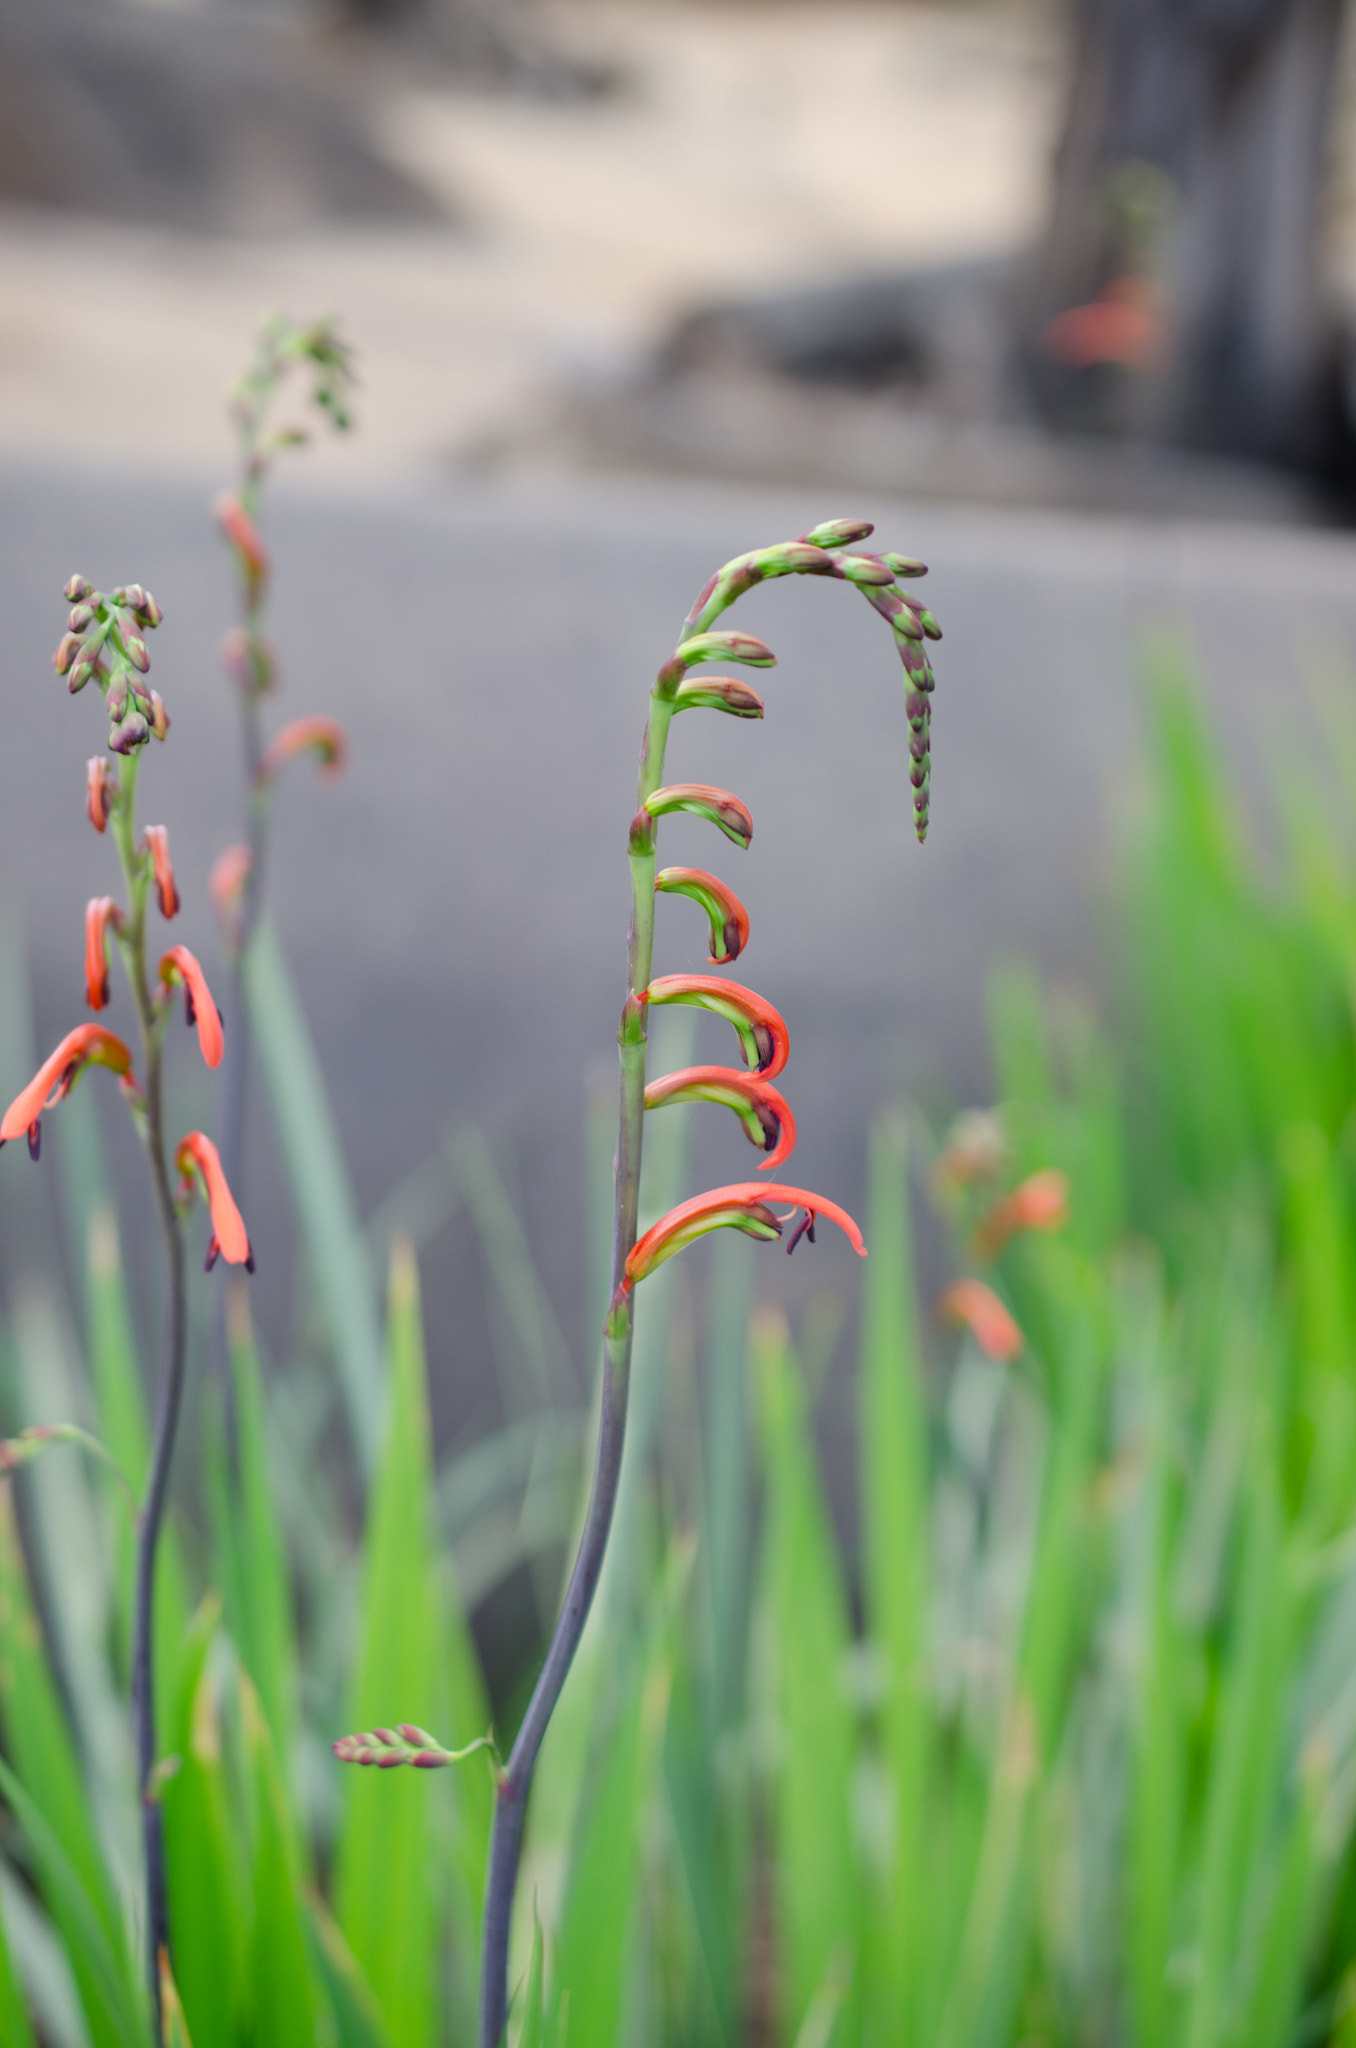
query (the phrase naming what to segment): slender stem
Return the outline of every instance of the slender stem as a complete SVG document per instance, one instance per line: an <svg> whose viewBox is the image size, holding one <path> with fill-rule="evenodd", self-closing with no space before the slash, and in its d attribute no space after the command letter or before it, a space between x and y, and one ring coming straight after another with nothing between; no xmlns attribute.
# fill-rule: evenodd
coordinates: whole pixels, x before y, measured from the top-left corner
<svg viewBox="0 0 1356 2048"><path fill-rule="evenodd" d="M618 1150L616 1159L612 1283L614 1305L605 1329L599 1431L587 1514L562 1609L543 1667L498 1787L486 1887L481 1973L480 2048L501 2048L507 2015L508 1949L527 1798L542 1740L574 1659L594 1597L615 1509L624 1445L633 1332L632 1302L619 1294L627 1257L636 1240L642 1156L647 1044L647 1008L641 999L651 980L654 925L655 825L644 810L645 801L660 786L677 675L664 671L654 687L640 765L637 814L631 830L632 917L628 946L628 989L619 1035L621 1065Z"/></svg>
<svg viewBox="0 0 1356 2048"><path fill-rule="evenodd" d="M138 761L135 755L124 759L113 824L129 898L125 956L141 1033L145 1071L145 1112L143 1130L163 1244L164 1292L161 1352L150 1463L139 1523L135 1567L132 1696L138 1788L141 1801L146 1885L146 1961L158 2041L160 2034L159 1956L169 1945L162 1814L153 1779L157 1751L153 1646L155 1568L185 1377L186 1329L183 1241L171 1185L165 1146L162 1098L162 1021L153 999L146 966L146 924L149 890L149 862L134 846L134 811Z"/></svg>

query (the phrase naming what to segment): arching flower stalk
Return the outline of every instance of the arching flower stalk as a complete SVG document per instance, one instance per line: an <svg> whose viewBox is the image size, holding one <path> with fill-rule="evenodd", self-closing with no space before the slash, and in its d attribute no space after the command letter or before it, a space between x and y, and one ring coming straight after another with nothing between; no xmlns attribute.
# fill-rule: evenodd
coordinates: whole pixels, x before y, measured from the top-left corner
<svg viewBox="0 0 1356 2048"><path fill-rule="evenodd" d="M275 424L276 401L295 373L310 374L310 402L340 433L350 428L351 357L330 320L296 323L274 316L263 324L254 361L231 390L229 408L240 454L237 486L217 499L216 514L238 574L239 616L222 645L223 664L237 692L247 797L246 838L221 854L211 874L211 893L222 919L231 964L234 1026L224 1062L221 1110L221 1149L224 1171L233 1185L242 1179L248 1050L247 1011L244 996L245 962L262 907L272 802L278 774L292 760L310 754L325 775L341 774L347 758L347 737L337 721L320 715L298 719L266 739L261 704L277 683L278 661L265 629L272 566L258 525L261 493L278 455L307 443L308 431L293 424ZM225 1366L225 1300L218 1303L214 1349L218 1366Z"/></svg>
<svg viewBox="0 0 1356 2048"><path fill-rule="evenodd" d="M213 1219L212 1256L253 1268L250 1244L213 1145L202 1132L188 1132L176 1148L180 1185L174 1186L163 1119L162 1072L164 1046L176 988L181 988L208 1067L219 1066L224 1049L221 1020L199 962L186 945L173 945L152 969L149 925L152 909L167 920L180 910L166 829L156 825L137 833L136 796L141 756L152 736L164 740L170 725L162 700L143 681L150 665L144 634L161 622L160 609L144 588L130 584L104 595L77 575L65 587L73 609L53 663L75 692L94 680L104 697L110 723L108 748L120 758L116 772L103 756L90 760L86 789L86 812L99 834L111 833L119 857L125 903L104 895L90 900L85 919L86 1001L97 1012L110 1004L109 941L122 956L139 1030L143 1081L136 1079L130 1046L101 1023L83 1023L67 1034L0 1118L0 1145L25 1135L32 1159L40 1156L41 1117L64 1099L88 1067L103 1066L115 1073L146 1152L163 1245L164 1281L163 1328L151 1455L139 1518L135 1570L132 1682L138 1782L143 1814L148 1984L159 2021L162 1968L170 1953L162 1830L156 1783L156 1718L151 1655L155 1566L185 1379L186 1317L182 1223L201 1181Z"/></svg>
<svg viewBox="0 0 1356 2048"><path fill-rule="evenodd" d="M786 1066L790 1041L784 1019L763 997L743 985L708 975L653 976L655 895L682 894L696 901L708 917L712 964L732 963L748 943L749 920L741 902L723 882L701 869L656 867L659 820L678 810L704 818L742 849L752 838L753 820L738 796L707 784L663 782L667 736L675 713L702 707L753 720L763 716L763 701L741 681L688 673L714 661L769 668L776 658L761 640L716 626L726 609L755 584L787 574L819 574L857 585L892 626L906 674L914 815L920 842L927 830L931 672L923 642L940 636L933 616L898 587L898 580L926 573L913 558L856 551L873 529L867 521L830 521L795 540L737 558L710 579L684 625L679 646L657 674L642 748L637 803L627 839L633 891L627 986L619 1032L621 1070L611 1301L605 1324L599 1438L585 1523L559 1621L507 1764L499 1772L485 1901L480 2012L480 2048L500 2048L506 2024L509 1933L527 1798L542 1739L576 1652L598 1581L615 1505L624 1441L636 1287L656 1268L701 1236L728 1226L765 1241L787 1236L786 1250L814 1237L816 1218L827 1217L843 1229L859 1255L866 1251L857 1225L840 1206L798 1186L753 1181L723 1186L681 1204L637 1237L644 1113L668 1105L707 1101L731 1108L771 1170L788 1159L796 1141L795 1118L773 1079ZM701 1065L650 1081L646 1075L648 1012L664 1003L692 1003L724 1017L736 1031L744 1068ZM422 1732L402 1727L342 1739L333 1746L338 1760L379 1766L421 1761Z"/></svg>

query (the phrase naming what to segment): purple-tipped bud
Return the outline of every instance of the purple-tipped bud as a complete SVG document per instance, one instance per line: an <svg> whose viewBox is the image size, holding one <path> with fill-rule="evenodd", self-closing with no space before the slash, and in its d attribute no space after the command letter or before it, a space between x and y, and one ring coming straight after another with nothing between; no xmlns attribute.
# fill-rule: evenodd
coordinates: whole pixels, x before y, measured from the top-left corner
<svg viewBox="0 0 1356 2048"><path fill-rule="evenodd" d="M896 577L904 579L921 578L928 573L927 565L920 561L894 552L885 552L882 558Z"/></svg>
<svg viewBox="0 0 1356 2048"><path fill-rule="evenodd" d="M75 574L68 581L64 587L64 594L68 601L73 603L86 598L91 594L92 587L82 575Z"/></svg>
<svg viewBox="0 0 1356 2048"><path fill-rule="evenodd" d="M894 573L879 556L845 554L834 557L834 573L843 579L861 586L887 587L894 582Z"/></svg>
<svg viewBox="0 0 1356 2048"><path fill-rule="evenodd" d="M744 719L762 719L765 712L764 701L748 684L737 678L700 676L684 679L674 697L674 713L691 708L712 708Z"/></svg>
<svg viewBox="0 0 1356 2048"><path fill-rule="evenodd" d="M82 634L93 621L94 615L93 608L86 602L73 607L68 618L68 628L72 634Z"/></svg>
<svg viewBox="0 0 1356 2048"><path fill-rule="evenodd" d="M146 718L136 711L129 711L125 717L114 727L109 736L109 745L111 750L121 755L130 755L149 740L150 730Z"/></svg>
<svg viewBox="0 0 1356 2048"><path fill-rule="evenodd" d="M123 637L127 655L133 666L141 673L146 673L150 665L149 655L144 641L137 634L125 633Z"/></svg>
<svg viewBox="0 0 1356 2048"><path fill-rule="evenodd" d="M95 664L91 661L80 661L71 672L67 688L71 694L76 694L83 689L95 671Z"/></svg>
<svg viewBox="0 0 1356 2048"><path fill-rule="evenodd" d="M770 667L776 665L776 657L764 642L754 636L736 631L713 631L693 636L682 643L673 657L684 669L716 660L727 659L749 666Z"/></svg>
<svg viewBox="0 0 1356 2048"><path fill-rule="evenodd" d="M66 675L75 664L83 643L78 630L73 627L62 639L52 656L52 662L57 674ZM88 664L86 670L84 681L88 679ZM75 617L74 611L71 616Z"/></svg>
<svg viewBox="0 0 1356 2048"><path fill-rule="evenodd" d="M110 720L114 723L118 723L125 717L128 707L128 679L125 671L116 674L109 686L106 696L106 703Z"/></svg>
<svg viewBox="0 0 1356 2048"><path fill-rule="evenodd" d="M801 541L821 549L832 549L852 545L869 537L874 531L873 523L863 519L841 518L821 522L799 537Z"/></svg>

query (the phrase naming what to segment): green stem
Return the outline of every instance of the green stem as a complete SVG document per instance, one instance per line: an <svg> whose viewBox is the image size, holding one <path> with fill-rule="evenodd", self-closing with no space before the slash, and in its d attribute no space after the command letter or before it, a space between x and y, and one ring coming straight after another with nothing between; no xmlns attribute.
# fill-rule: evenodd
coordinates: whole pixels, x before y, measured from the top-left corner
<svg viewBox="0 0 1356 2048"><path fill-rule="evenodd" d="M150 862L135 846L135 797L139 757L123 758L120 791L111 820L130 902L122 946L141 1032L145 1077L144 1137L163 1243L164 1297L161 1355L150 1462L140 1519L136 1554L132 1672L134 1730L145 1861L147 1970L158 2040L160 2033L159 1957L170 1941L161 1808L153 1777L157 1756L153 1645L155 1568L185 1377L186 1319L182 1231L173 1196L164 1137L162 1094L162 1017L157 1012L146 963L146 923L150 886Z"/></svg>

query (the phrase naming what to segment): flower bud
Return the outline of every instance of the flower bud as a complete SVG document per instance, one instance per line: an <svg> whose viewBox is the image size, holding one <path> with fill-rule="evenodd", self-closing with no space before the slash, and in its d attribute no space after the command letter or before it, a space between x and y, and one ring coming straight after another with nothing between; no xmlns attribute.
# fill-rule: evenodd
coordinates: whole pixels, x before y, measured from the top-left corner
<svg viewBox="0 0 1356 2048"><path fill-rule="evenodd" d="M873 523L863 519L842 518L821 522L799 537L801 541L821 549L834 549L852 545L869 537L874 531Z"/></svg>
<svg viewBox="0 0 1356 2048"><path fill-rule="evenodd" d="M769 667L776 665L776 656L764 642L754 636L736 631L711 631L685 639L675 652L673 659L685 669L719 659L728 659L748 666Z"/></svg>
<svg viewBox="0 0 1356 2048"><path fill-rule="evenodd" d="M171 722L163 701L156 690L151 690L150 695L151 712L150 721L150 729L155 738L162 741L166 738Z"/></svg>
<svg viewBox="0 0 1356 2048"><path fill-rule="evenodd" d="M743 904L725 884L708 872L684 867L672 867L659 872L655 879L655 892L682 894L699 903L707 915L710 927L710 957L713 964L732 964L748 942L749 918Z"/></svg>
<svg viewBox="0 0 1356 2048"><path fill-rule="evenodd" d="M86 1023L68 1033L30 1082L11 1103L0 1123L0 1145L27 1133L33 1157L37 1157L34 1128L45 1109L53 1107L68 1094L86 1065L99 1064L128 1079L135 1090L131 1053L123 1041L100 1024Z"/></svg>
<svg viewBox="0 0 1356 2048"><path fill-rule="evenodd" d="M732 793L708 785L678 784L660 788L647 800L645 808L654 818L676 811L685 811L705 818L719 827L732 842L746 850L753 836L753 824L747 808Z"/></svg>
<svg viewBox="0 0 1356 2048"><path fill-rule="evenodd" d="M928 574L927 565L917 559L908 557L898 553L886 551L881 558L897 578L907 579L920 578Z"/></svg>
<svg viewBox="0 0 1356 2048"><path fill-rule="evenodd" d="M739 679L728 677L699 676L686 679L680 684L673 701L675 713L691 708L713 708L745 719L762 719L765 712L764 701L751 687Z"/></svg>
<svg viewBox="0 0 1356 2048"><path fill-rule="evenodd" d="M68 581L64 587L63 593L67 600L73 603L84 599L90 596L92 587L82 575L75 574Z"/></svg>
<svg viewBox="0 0 1356 2048"><path fill-rule="evenodd" d="M93 623L94 615L92 607L86 602L73 607L68 617L68 627L71 634L80 635Z"/></svg>
<svg viewBox="0 0 1356 2048"><path fill-rule="evenodd" d="M72 669L83 645L82 638L77 630L73 629L63 637L52 656L52 662L57 674L65 675ZM84 680L88 679L88 669Z"/></svg>
<svg viewBox="0 0 1356 2048"><path fill-rule="evenodd" d="M144 641L137 635L125 631L123 635L123 642L129 660L135 669L144 674L148 671L150 664L148 651Z"/></svg>
<svg viewBox="0 0 1356 2048"><path fill-rule="evenodd" d="M169 851L167 829L162 826L148 826L143 833L142 847L150 855L155 888L161 914L167 921L177 914L180 907Z"/></svg>
<svg viewBox="0 0 1356 2048"><path fill-rule="evenodd" d="M109 736L109 745L112 751L121 755L131 755L150 738L148 720L138 711L130 710L123 719L114 726Z"/></svg>
<svg viewBox="0 0 1356 2048"><path fill-rule="evenodd" d="M211 1270L219 1255L232 1264L242 1264L251 1274L255 1268L253 1252L241 1216L226 1179L216 1147L201 1131L192 1131L185 1136L177 1149L175 1163L182 1178L181 1193L189 1200L197 1186L206 1192L213 1226L206 1259L206 1269Z"/></svg>
<svg viewBox="0 0 1356 2048"><path fill-rule="evenodd" d="M89 1007L96 1011L106 1007L110 999L110 988L107 955L107 929L111 922L115 930L123 923L113 898L104 896L91 899L86 909L86 948L85 961L86 999Z"/></svg>
<svg viewBox="0 0 1356 2048"><path fill-rule="evenodd" d="M117 785L110 766L104 757L96 756L88 760L86 804L87 816L98 833L105 831L115 801Z"/></svg>

